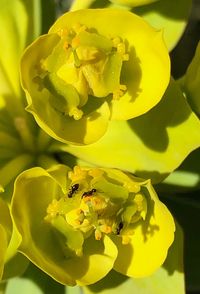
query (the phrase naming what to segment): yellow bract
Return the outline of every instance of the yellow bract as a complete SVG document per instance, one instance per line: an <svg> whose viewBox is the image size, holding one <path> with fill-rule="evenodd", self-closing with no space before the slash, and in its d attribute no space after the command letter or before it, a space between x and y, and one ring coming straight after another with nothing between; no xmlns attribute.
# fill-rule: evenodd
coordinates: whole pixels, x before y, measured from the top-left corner
<svg viewBox="0 0 200 294"><path fill-rule="evenodd" d="M48 134L61 141L77 144L89 144L94 142L104 135L108 126L109 120L127 120L145 113L160 101L169 81L170 71L169 56L160 32L156 31L137 16L127 11L114 9L90 9L66 13L52 26L48 34L41 37L28 47L23 56L21 66L22 84L27 96L28 104L27 110L33 114L38 123Z"/></svg>
<svg viewBox="0 0 200 294"><path fill-rule="evenodd" d="M22 173L16 181L12 204L12 212L18 232L23 237L19 250L23 253L34 263L48 274L61 283L72 285L76 284L85 285L92 284L103 278L112 268L121 273L131 277L143 277L151 274L162 265L166 258L168 249L173 242L175 226L173 218L167 208L159 200L149 181L143 180L114 169L102 168L83 168L76 166L73 171L58 165L46 171L40 168L33 168ZM99 266L94 272L94 268L98 261ZM42 238L37 238L39 233Z"/></svg>

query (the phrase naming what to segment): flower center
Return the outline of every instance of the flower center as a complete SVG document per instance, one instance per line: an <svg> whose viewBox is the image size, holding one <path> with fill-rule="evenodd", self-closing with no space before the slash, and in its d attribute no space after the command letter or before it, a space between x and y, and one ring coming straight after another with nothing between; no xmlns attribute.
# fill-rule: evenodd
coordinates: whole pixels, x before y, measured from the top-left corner
<svg viewBox="0 0 200 294"><path fill-rule="evenodd" d="M63 236L63 233L68 241L70 235L76 233L81 236L81 241L77 246L75 251L79 253L82 252L82 246L85 239L94 234L96 240L101 240L105 234L112 236L114 235L122 238L122 243L126 245L129 241L129 236L133 234L135 226L141 221L144 221L147 213L147 202L140 186L135 183L114 183L109 179L104 171L100 169L82 169L79 167L75 167L73 172L71 171L68 176L70 183L67 193L58 199L54 199L47 208L47 214L44 220L52 224ZM71 245L66 240L68 247Z"/></svg>
<svg viewBox="0 0 200 294"><path fill-rule="evenodd" d="M123 61L128 60L128 55L123 41L118 37L110 39L90 30L83 26L77 24L73 28L68 31L62 29L58 32L59 40L52 52L46 59L41 61L41 65L43 72L43 80L44 86L48 89L51 94L50 103L56 110L77 120L81 119L83 115L83 111L82 107L87 104L89 95L93 97L104 98L111 94L114 99L118 99L123 96L127 86L120 84L120 79Z"/></svg>

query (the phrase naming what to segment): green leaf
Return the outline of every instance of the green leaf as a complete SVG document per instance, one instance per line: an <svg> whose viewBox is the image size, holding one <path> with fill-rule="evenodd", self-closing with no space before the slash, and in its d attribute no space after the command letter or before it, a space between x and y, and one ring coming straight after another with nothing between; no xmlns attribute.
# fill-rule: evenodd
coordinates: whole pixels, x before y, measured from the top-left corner
<svg viewBox="0 0 200 294"><path fill-rule="evenodd" d="M118 121L112 121L109 126L107 133L97 142L88 146L60 145L60 150L68 152L90 163L101 166L117 168L131 172L143 178L151 178L154 183L159 182L181 164L182 161L186 158L189 153L200 146L200 121L191 110L177 84L172 80L164 96L159 104L147 113L139 117L126 122Z"/></svg>
<svg viewBox="0 0 200 294"><path fill-rule="evenodd" d="M195 55L186 72L186 73L181 82L186 95L189 102L194 112L199 116L200 116L200 42L199 42L196 50Z"/></svg>
<svg viewBox="0 0 200 294"><path fill-rule="evenodd" d="M183 240L182 231L178 225L177 226L175 240L168 253L168 256L163 266L159 269L152 275L146 278L142 278L134 279L128 278L112 270L105 278L93 285L88 286L82 288L84 294L93 294L91 293L108 294L134 293L141 294L166 294L170 293L183 294L185 293L184 288L183 261L182 259L183 255Z"/></svg>
<svg viewBox="0 0 200 294"><path fill-rule="evenodd" d="M56 282L44 273L34 266L31 263L28 269L22 277L19 277L9 280L5 294L13 294L17 293L24 294L30 293L28 294L56 294L54 293L60 294L64 294L65 292L64 286Z"/></svg>
<svg viewBox="0 0 200 294"><path fill-rule="evenodd" d="M171 50L175 47L182 35L185 28L187 24L188 20L190 14L192 1L190 0L178 0L174 1L168 0L161 0L154 3L140 7L134 8L134 13L135 13L141 16L154 27L158 29L162 29L164 34L164 39L166 43L169 50Z"/></svg>
<svg viewBox="0 0 200 294"><path fill-rule="evenodd" d="M177 195L162 197L162 201L164 201L170 209L183 229L184 237L184 264L186 281L187 289L195 293L199 293L200 289L200 273L199 269L200 261L200 256L199 252L200 244L200 232L199 219L200 211L199 192L195 192L192 194L187 194Z"/></svg>
<svg viewBox="0 0 200 294"><path fill-rule="evenodd" d="M190 154L189 155L180 166L180 167L168 176L162 183L157 186L157 190L165 192L173 192L175 193L186 192L199 189L200 187L200 164L199 166L200 158L200 148L197 149Z"/></svg>
<svg viewBox="0 0 200 294"><path fill-rule="evenodd" d="M164 39L166 43L169 50L171 50L175 47L182 35L187 24L188 20L190 14L192 1L190 0L178 0L174 1L168 0L160 0L150 4L133 8L132 11L142 17L150 24L157 29L163 30L164 35ZM118 8L131 9L120 5L118 7L117 2L122 5L122 2L132 2L129 0L122 0L110 1L115 3L111 3L107 0L75 0L72 6L71 10L74 10L86 8L103 8L107 7L111 8L113 7ZM142 5L143 3L148 1L141 1ZM134 2L140 2L138 1L131 1Z"/></svg>
<svg viewBox="0 0 200 294"><path fill-rule="evenodd" d="M39 4L39 0L26 0L22 1L18 0L13 0L9 1L5 0L1 0L0 21L1 30L0 33L1 44L0 51L0 76L1 80L0 93L6 93L10 94L19 95L21 90L20 91L19 76L19 60L24 49L26 45L38 35L40 31Z"/></svg>
<svg viewBox="0 0 200 294"><path fill-rule="evenodd" d="M47 0L49 1L44 0L40 0L41 2L41 14L42 12L41 19L41 23L42 21L41 28L42 26L41 31L42 34L47 33L51 25L52 25L56 18L56 4L54 0ZM30 0L26 0L28 1Z"/></svg>

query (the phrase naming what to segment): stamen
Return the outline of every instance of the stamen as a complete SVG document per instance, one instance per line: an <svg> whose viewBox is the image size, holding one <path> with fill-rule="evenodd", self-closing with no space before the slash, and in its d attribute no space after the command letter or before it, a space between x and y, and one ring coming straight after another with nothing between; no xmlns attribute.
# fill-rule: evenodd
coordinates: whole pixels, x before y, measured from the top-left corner
<svg viewBox="0 0 200 294"><path fill-rule="evenodd" d="M110 234L112 231L112 227L107 225L102 225L98 228L100 228L100 231L106 234Z"/></svg>
<svg viewBox="0 0 200 294"><path fill-rule="evenodd" d="M124 93L127 89L128 88L124 85L119 85L119 88L114 91L113 94L113 100L119 100L121 96L122 97L124 94Z"/></svg>
<svg viewBox="0 0 200 294"><path fill-rule="evenodd" d="M59 205L59 201L56 200L56 199L52 199L54 200L48 205L47 210L47 216L43 219L45 219L45 221L49 222L58 215L59 215L59 209L60 209Z"/></svg>
<svg viewBox="0 0 200 294"><path fill-rule="evenodd" d="M63 49L66 50L69 48L69 44L66 40L63 45Z"/></svg>
<svg viewBox="0 0 200 294"><path fill-rule="evenodd" d="M130 240L130 237L126 235L122 235L122 244L125 245L129 244Z"/></svg>
<svg viewBox="0 0 200 294"><path fill-rule="evenodd" d="M97 240L101 240L102 236L102 234L100 230L98 229L96 229L95 232L95 239Z"/></svg>
<svg viewBox="0 0 200 294"><path fill-rule="evenodd" d="M81 32L86 30L88 28L84 25L79 24L81 23L77 23L72 27L75 33L78 34Z"/></svg>
<svg viewBox="0 0 200 294"><path fill-rule="evenodd" d="M69 116L74 118L76 120L80 120L81 119L83 115L83 111L75 107L73 107L69 112L68 114Z"/></svg>
<svg viewBox="0 0 200 294"><path fill-rule="evenodd" d="M137 209L138 211L142 211L144 207L143 206L143 202L144 196L141 194L136 194L134 200L134 201L137 205L138 208Z"/></svg>
<svg viewBox="0 0 200 294"><path fill-rule="evenodd" d="M69 33L69 31L65 28L66 29L61 28L63 29L59 29L57 32L57 33L61 38L62 39L66 37Z"/></svg>
<svg viewBox="0 0 200 294"><path fill-rule="evenodd" d="M121 39L118 37L116 37L112 39L113 45L113 46L117 48L117 46L120 42L121 44Z"/></svg>
<svg viewBox="0 0 200 294"><path fill-rule="evenodd" d="M85 180L85 179L87 175L87 171L83 170L80 166L75 166L72 172L71 170L68 174L68 178L71 179L72 182L77 182L77 183L83 180Z"/></svg>

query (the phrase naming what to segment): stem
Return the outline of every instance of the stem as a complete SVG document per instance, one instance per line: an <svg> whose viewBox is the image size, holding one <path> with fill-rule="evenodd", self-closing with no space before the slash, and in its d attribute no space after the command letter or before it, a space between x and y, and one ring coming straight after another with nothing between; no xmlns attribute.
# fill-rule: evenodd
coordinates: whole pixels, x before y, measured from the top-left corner
<svg viewBox="0 0 200 294"><path fill-rule="evenodd" d="M40 155L37 159L37 165L38 165L43 168L46 169L47 169L55 165L59 164L59 162L57 160L50 156L42 154L43 155Z"/></svg>
<svg viewBox="0 0 200 294"><path fill-rule="evenodd" d="M5 294L6 292L6 290L7 282L0 282L0 294Z"/></svg>
<svg viewBox="0 0 200 294"><path fill-rule="evenodd" d="M93 5L93 2L97 1L95 0L74 0L70 8L70 11L74 11L76 10L89 8L92 3Z"/></svg>
<svg viewBox="0 0 200 294"><path fill-rule="evenodd" d="M10 160L4 167L0 169L0 182L1 186L5 187L8 184L14 179L16 178L18 174L27 168L32 166L33 163L35 159L31 155L27 154L24 154L19 156L14 159Z"/></svg>
<svg viewBox="0 0 200 294"><path fill-rule="evenodd" d="M3 146L5 147L0 146L0 160L9 160L7 159L11 158L9 159L14 158L21 153L21 149L20 151L18 147L18 149L14 149L9 147Z"/></svg>
<svg viewBox="0 0 200 294"><path fill-rule="evenodd" d="M11 147L13 149L17 149L15 148L19 149L20 141L12 136L11 137L8 133L1 131L0 132L0 147Z"/></svg>
<svg viewBox="0 0 200 294"><path fill-rule="evenodd" d="M48 149L48 152L52 153L57 152L66 152L65 148L67 145L63 143L57 142L53 143L52 143Z"/></svg>
<svg viewBox="0 0 200 294"><path fill-rule="evenodd" d="M24 146L27 151L35 152L35 143L34 138L32 134L27 125L25 118L21 117L16 117L14 120L15 126L22 140Z"/></svg>
<svg viewBox="0 0 200 294"><path fill-rule="evenodd" d="M46 151L46 150L50 144L50 143L52 140L52 138L41 129L39 129L39 133L37 139L37 150L41 152L42 151Z"/></svg>

